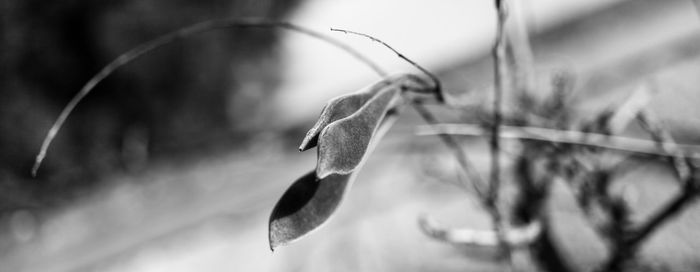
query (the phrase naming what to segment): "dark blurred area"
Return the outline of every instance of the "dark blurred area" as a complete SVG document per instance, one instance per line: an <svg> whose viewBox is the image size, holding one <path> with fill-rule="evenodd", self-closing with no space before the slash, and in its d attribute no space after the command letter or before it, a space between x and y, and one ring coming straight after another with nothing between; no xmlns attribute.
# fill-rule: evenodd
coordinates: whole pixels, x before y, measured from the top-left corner
<svg viewBox="0 0 700 272"><path fill-rule="evenodd" d="M60 111L85 82L103 66L120 54L141 43L163 34L204 20L228 17L284 18L300 1L249 0L227 1L219 0L199 1L114 0L108 1L73 0L62 1L6 0L0 4L1 21L0 64L0 218L5 221L13 210L27 210L40 213L79 197L100 183L103 178L114 173L135 172L156 161L186 159L196 156L238 148L249 139L265 134L266 128L261 126L265 102L279 81L277 56L275 50L279 31L260 29L243 30L237 29L218 30L175 42L145 56L119 70L100 85L78 106L56 138L36 178L30 177L30 168L43 138Z"/></svg>

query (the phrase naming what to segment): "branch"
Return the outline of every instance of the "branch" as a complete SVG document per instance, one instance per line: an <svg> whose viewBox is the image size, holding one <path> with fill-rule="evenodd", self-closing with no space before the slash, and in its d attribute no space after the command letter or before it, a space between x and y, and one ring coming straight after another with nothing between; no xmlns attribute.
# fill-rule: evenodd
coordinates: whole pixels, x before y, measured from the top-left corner
<svg viewBox="0 0 700 272"><path fill-rule="evenodd" d="M650 113L646 111L642 111L636 116L642 128L648 132L656 143L658 148L671 156L671 161L673 164L679 180L684 181L688 179L690 174L690 167L685 159L682 151L675 142L671 134L666 130L661 127L655 117Z"/></svg>
<svg viewBox="0 0 700 272"><path fill-rule="evenodd" d="M601 271L618 271L626 265L637 253L639 248L646 239L652 234L662 225L672 218L679 215L683 211L691 204L697 200L700 192L700 186L699 182L695 176L697 168L688 161L688 165L691 165L690 174L682 189L676 196L657 211L645 222L638 227L627 236L622 238L613 250L613 254L602 267Z"/></svg>
<svg viewBox="0 0 700 272"><path fill-rule="evenodd" d="M484 199L485 205L493 220L493 226L501 248L507 260L511 262L511 249L506 240L503 224L503 220L497 206L501 181L500 177L501 173L500 162L500 132L502 120L502 100L504 89L504 85L503 81L508 77L507 70L507 44L505 26L508 15L507 12L507 0L494 0L497 11L497 34L495 43L493 48L494 70L494 93L492 114L493 116L493 122L491 126L490 146L491 156L490 179L488 192L486 198Z"/></svg>
<svg viewBox="0 0 700 272"><path fill-rule="evenodd" d="M535 88L534 60L529 38L529 26L526 17L523 1L513 1L508 3L510 4L509 21L509 26L507 30L508 42L507 51L511 52L514 76L513 78L516 82L518 89L514 92L519 95L530 95Z"/></svg>
<svg viewBox="0 0 700 272"><path fill-rule="evenodd" d="M432 218L422 215L419 219L419 225L424 233L433 238L439 240L455 244L462 245L482 247L498 247L499 243L496 232L492 231L477 230L466 228L445 228ZM504 240L510 247L517 248L522 248L531 245L542 232L542 224L538 221L533 221L526 225L510 229L504 234Z"/></svg>
<svg viewBox="0 0 700 272"><path fill-rule="evenodd" d="M491 154L490 184L486 202L493 207L498 198L498 190L500 186L500 128L502 121L502 99L504 86L503 81L507 78L506 41L505 22L507 17L505 1L497 0L495 2L498 13L497 34L496 41L492 52L494 61L494 95L492 108L493 122L491 126L490 142Z"/></svg>
<svg viewBox="0 0 700 272"><path fill-rule="evenodd" d="M367 38L373 41L381 44L396 54L400 58L404 60L413 66L418 69L426 75L433 81L436 94L439 102L444 102L444 95L442 89L440 80L432 73L404 55L383 41L368 34L347 30L335 28L331 28L330 30L340 32L347 34L352 34L362 36Z"/></svg>
<svg viewBox="0 0 700 272"><path fill-rule="evenodd" d="M171 32L139 45L119 56L103 68L89 80L73 98L69 102L62 111L50 129L42 144L31 171L32 175L36 176L38 170L47 153L51 143L70 114L82 99L92 91L99 83L116 70L147 53L177 40L212 30L230 28L279 28L296 32L321 40L339 48L365 64L381 76L387 75L379 66L366 57L350 47L334 39L325 36L317 32L287 22L273 21L262 19L246 19L228 18L226 19L212 20L199 23Z"/></svg>
<svg viewBox="0 0 700 272"><path fill-rule="evenodd" d="M619 136L614 136L602 134L577 131L552 129L536 127L501 126L500 138L530 140L568 144L583 145L636 153L651 155L673 157L676 150L683 150L687 154L681 155L685 158L691 158L700 159L700 146L696 145L691 145L677 144L667 151L660 149L657 142L648 140ZM488 135L490 133L479 126L472 124L439 124L430 126L419 126L415 132L419 135L449 134L453 135L480 136ZM670 146L664 141L664 145Z"/></svg>
<svg viewBox="0 0 700 272"><path fill-rule="evenodd" d="M638 243L646 238L660 226L671 218L675 217L681 212L690 204L698 198L698 188L686 188L675 197L675 198L667 203L664 207L659 210L645 223L637 230L635 235L631 239L630 243ZM695 181L687 181L691 183Z"/></svg>
<svg viewBox="0 0 700 272"><path fill-rule="evenodd" d="M471 162L462 148L455 138L451 135L445 134L437 134L444 144L452 151L460 166L460 168L469 179L472 187L479 198L483 200L484 193L479 184L483 184L483 179ZM438 121L429 110L419 103L412 103L413 107L426 122L432 126L439 123ZM469 185L464 184L466 188Z"/></svg>

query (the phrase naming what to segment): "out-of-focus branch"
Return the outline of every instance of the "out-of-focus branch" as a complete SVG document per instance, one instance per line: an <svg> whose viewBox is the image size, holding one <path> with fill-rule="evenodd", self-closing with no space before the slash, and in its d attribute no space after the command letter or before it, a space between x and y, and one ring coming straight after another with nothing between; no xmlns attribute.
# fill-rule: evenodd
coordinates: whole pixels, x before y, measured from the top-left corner
<svg viewBox="0 0 700 272"><path fill-rule="evenodd" d="M421 216L419 219L419 225L422 231L432 238L453 244L478 247L499 247L498 235L494 231L476 230L468 228L446 228L442 226L435 220L427 216ZM513 248L520 248L530 246L536 238L542 231L542 226L539 221L534 221L529 224L516 228L509 229L503 236L506 244Z"/></svg>
<svg viewBox="0 0 700 272"><path fill-rule="evenodd" d="M496 233L501 249L507 261L511 263L511 248L506 242L503 220L502 216L497 206L501 182L500 151L500 129L502 121L502 113L503 95L506 84L503 82L509 78L508 72L507 51L507 33L505 28L508 15L508 0L494 0L497 11L497 27L495 44L492 51L494 66L494 93L492 108L492 118L490 144L491 160L489 188L486 197L483 201L493 221L494 232Z"/></svg>
<svg viewBox="0 0 700 272"><path fill-rule="evenodd" d="M688 179L683 182L684 185L681 191L656 212L646 221L638 226L621 238L612 250L613 254L605 263L600 270L606 272L620 271L637 255L639 248L647 238L669 220L677 216L689 206L697 200L700 195L700 182L697 175L697 166L688 161L690 168Z"/></svg>
<svg viewBox="0 0 700 272"><path fill-rule="evenodd" d="M484 198L484 192L481 187L484 183L482 177L468 158L464 150L454 136L445 134L439 134L440 139L453 153L461 169L464 173L473 189L479 198ZM424 121L431 125L439 124L439 122L431 112L420 103L412 103L413 107L418 113ZM469 185L462 181L462 186L468 187Z"/></svg>
<svg viewBox="0 0 700 272"><path fill-rule="evenodd" d="M642 128L646 130L657 144L658 148L664 152L672 156L671 159L678 177L679 181L684 181L688 180L690 173L690 169L688 163L684 158L683 152L681 150L675 142L671 134L660 126L658 121L649 111L642 111L638 114L637 118Z"/></svg>
<svg viewBox="0 0 700 272"><path fill-rule="evenodd" d="M517 88L513 92L518 95L527 95L535 89L534 59L529 39L529 32L524 6L523 8L524 1L510 1L509 21L505 30L507 33L507 48L511 53L512 57L511 62L512 79L515 81L513 85Z"/></svg>
<svg viewBox="0 0 700 272"><path fill-rule="evenodd" d="M501 126L500 138L511 139L523 139L541 141L563 144L585 145L627 152L637 153L649 155L673 157L677 154L676 150L681 150L686 151L681 156L685 158L691 158L700 159L700 146L679 144L672 145L667 142L662 142L668 149L660 149L657 142L648 140L619 136L613 136L604 134L567 130L563 130L535 127L507 126ZM418 127L416 133L420 135L447 134L475 136L482 136L486 135L490 132L477 125L471 124L438 124L427 127Z"/></svg>

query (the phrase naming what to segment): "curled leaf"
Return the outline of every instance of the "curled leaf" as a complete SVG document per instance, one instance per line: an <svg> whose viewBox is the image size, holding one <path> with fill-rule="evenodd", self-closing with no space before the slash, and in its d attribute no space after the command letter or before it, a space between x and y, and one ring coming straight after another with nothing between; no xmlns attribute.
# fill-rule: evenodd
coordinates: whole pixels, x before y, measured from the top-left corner
<svg viewBox="0 0 700 272"><path fill-rule="evenodd" d="M339 205L352 179L352 175L330 175L322 180L318 180L313 170L300 178L291 185L284 194L273 209L269 222L269 241L272 251L277 247L294 241L316 229L326 222Z"/></svg>

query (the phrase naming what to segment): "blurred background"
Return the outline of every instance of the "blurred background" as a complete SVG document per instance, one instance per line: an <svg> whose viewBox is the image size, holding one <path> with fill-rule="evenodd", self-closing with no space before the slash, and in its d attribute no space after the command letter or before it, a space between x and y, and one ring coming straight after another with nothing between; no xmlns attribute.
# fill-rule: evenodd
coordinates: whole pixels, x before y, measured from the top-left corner
<svg viewBox="0 0 700 272"><path fill-rule="evenodd" d="M454 163L436 139L412 136L412 128L422 121L408 111L369 160L349 198L333 221L312 236L272 254L267 246L267 216L288 185L315 165L315 151L297 153L296 147L328 99L358 89L379 79L371 70L338 49L303 35L272 29L230 29L213 31L167 45L116 71L81 103L62 128L36 178L30 177L30 169L44 136L62 108L89 78L116 56L147 40L199 21L227 17L260 17L291 21L348 43L393 73L416 71L377 44L366 39L328 31L332 26L375 35L440 76L449 92L456 96L484 92L493 81L489 52L495 34L495 14L492 1L484 0L354 0L256 0L161 1L155 0L65 1L5 0L0 4L0 255L1 271L458 271L499 269L493 262L422 236L415 222L420 213L436 214L448 224L488 229L488 218L468 196L441 180L454 179ZM661 88L650 107L662 118L680 142L699 143L700 104L700 18L691 0L526 0L523 4L538 71L545 73L564 71L576 77L576 98L582 112L608 107L642 82L652 81ZM694 208L657 236L645 252L652 262L681 271L700 269L693 252L700 249L700 233L693 228L700 215ZM575 263L584 268L605 256L564 191L560 197L562 210L554 213L568 223L558 228ZM635 195L647 210L677 189L656 179L668 179L663 171L651 168L634 177ZM477 166L488 163L484 146L476 144L472 153Z"/></svg>

